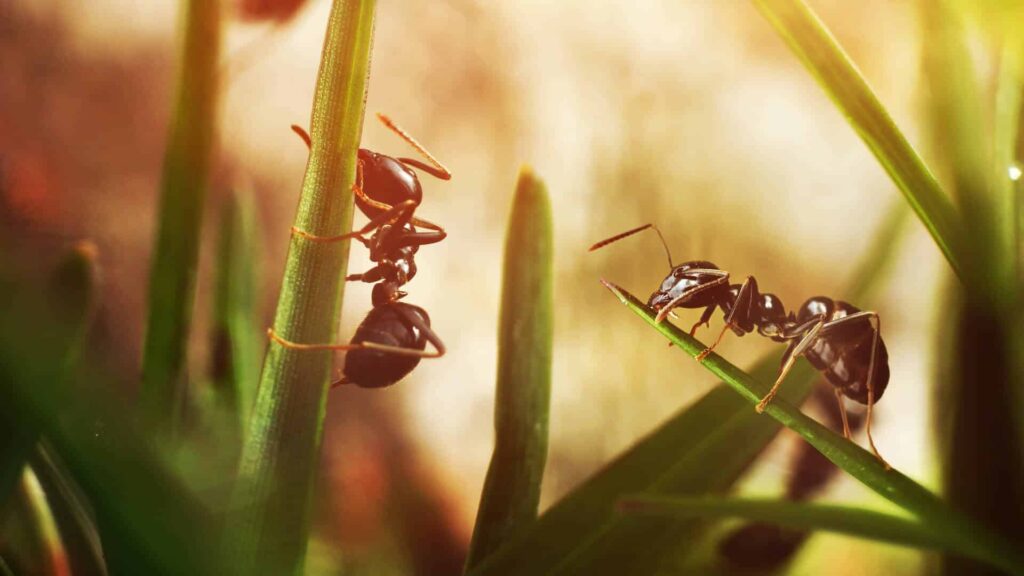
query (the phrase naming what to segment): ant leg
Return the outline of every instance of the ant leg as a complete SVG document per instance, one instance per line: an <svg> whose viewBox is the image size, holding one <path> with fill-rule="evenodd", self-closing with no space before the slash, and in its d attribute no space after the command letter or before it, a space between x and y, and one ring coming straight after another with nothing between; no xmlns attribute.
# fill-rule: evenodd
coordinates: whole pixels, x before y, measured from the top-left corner
<svg viewBox="0 0 1024 576"><path fill-rule="evenodd" d="M695 358L698 362L702 361L715 349L729 329L741 324L750 325L751 307L758 294L757 283L753 276L748 276L740 288L731 309L725 318L725 324L716 340L710 347L706 348Z"/></svg>
<svg viewBox="0 0 1024 576"><path fill-rule="evenodd" d="M822 316L817 319L804 324L801 328L809 326L801 339L794 344L787 350L784 364L776 381L768 392L755 407L756 413L763 413L776 394L782 382L795 363L798 357L804 353L814 341L825 324L825 318Z"/></svg>
<svg viewBox="0 0 1024 576"><path fill-rule="evenodd" d="M417 205L414 201L408 200L391 208L373 219L359 230L338 236L317 236L310 234L295 227L292 228L292 233L311 241L316 242L327 243L353 239L357 239L366 244L368 240L362 236L387 223L397 223L408 217Z"/></svg>
<svg viewBox="0 0 1024 576"><path fill-rule="evenodd" d="M843 428L844 436L847 440L851 440L851 431L848 420L846 408L843 400L844 396L840 388L834 388L834 392L836 397L840 412Z"/></svg>
<svg viewBox="0 0 1024 576"><path fill-rule="evenodd" d="M438 350L434 352L380 344L373 342L363 342L352 344L305 344L292 342L278 335L273 328L267 328L267 335L273 341L288 349L312 351L346 351L358 349L370 349L398 355L426 358L435 358L443 356L446 351L442 342L428 327L423 333Z"/></svg>
<svg viewBox="0 0 1024 576"><path fill-rule="evenodd" d="M715 309L717 305L711 305L706 308L703 313L698 322L693 325L689 333L690 337L694 337L699 327L702 325L709 327L709 322Z"/></svg>
<svg viewBox="0 0 1024 576"><path fill-rule="evenodd" d="M878 344L880 337L880 320L876 312L868 312L851 315L851 317L860 314L869 315L874 321L874 336L872 343L871 357L869 363L869 367L867 383L868 393L868 399L866 421L866 432L869 444L874 454L884 466L886 470L890 470L892 467L880 454L875 445L871 432L872 410L874 402L874 389L873 382L875 371L875 361Z"/></svg>
<svg viewBox="0 0 1024 576"><path fill-rule="evenodd" d="M304 142L309 150L312 146L311 138L309 134L305 129L298 125L291 125L291 130L299 136Z"/></svg>
<svg viewBox="0 0 1024 576"><path fill-rule="evenodd" d="M383 274L380 266L375 266L364 273L347 275L345 278L346 281L360 281L368 283L374 283L383 279Z"/></svg>

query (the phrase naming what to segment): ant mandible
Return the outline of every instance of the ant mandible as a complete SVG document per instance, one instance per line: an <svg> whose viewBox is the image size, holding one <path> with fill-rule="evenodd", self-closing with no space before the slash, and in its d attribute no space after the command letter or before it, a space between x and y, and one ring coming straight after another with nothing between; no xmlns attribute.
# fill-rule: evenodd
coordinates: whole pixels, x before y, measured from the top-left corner
<svg viewBox="0 0 1024 576"><path fill-rule="evenodd" d="M677 308L705 309L690 331L692 337L701 325L707 326L715 310L720 308L724 315L725 325L712 345L701 352L695 359L702 362L720 342L729 328L740 337L754 331L777 342L788 342L778 378L755 408L761 414L775 396L781 384L799 356L804 356L832 384L841 412L845 438L852 437L842 396L867 406L866 431L872 452L885 466L890 467L876 449L871 432L872 406L882 397L889 380L888 353L880 335L880 319L875 311L863 311L848 303L821 296L810 298L795 312L786 313L782 301L773 294L760 292L755 278L749 275L742 284L729 284L729 274L708 261L690 261L674 266L668 246L659 229L652 224L646 224L603 240L591 246L590 252L648 229L656 231L668 257L670 273L648 300L647 306L657 313L655 320L660 323Z"/></svg>
<svg viewBox="0 0 1024 576"><path fill-rule="evenodd" d="M288 341L268 330L271 339L288 348L306 350L348 350L342 376L333 386L349 383L362 387L384 387L395 383L413 370L422 358L440 358L446 351L443 342L431 328L429 316L423 308L398 301L407 294L400 290L416 273L414 255L420 246L439 242L447 236L441 227L415 216L415 211L422 201L422 188L416 175L409 167L416 167L444 180L450 179L451 173L415 140L384 115L378 113L378 118L424 156L433 166L408 158L394 158L364 149L358 151L357 178L352 188L357 206L371 221L360 230L343 235L324 237L312 235L293 226L292 233L313 242L334 242L357 239L368 248L374 267L364 273L345 276L347 281L359 280L374 284L372 299L373 308L357 329L349 344L301 344ZM311 147L312 143L307 133L297 125L291 128ZM427 341L433 345L437 352L426 352ZM425 232L416 231L416 225L430 230Z"/></svg>

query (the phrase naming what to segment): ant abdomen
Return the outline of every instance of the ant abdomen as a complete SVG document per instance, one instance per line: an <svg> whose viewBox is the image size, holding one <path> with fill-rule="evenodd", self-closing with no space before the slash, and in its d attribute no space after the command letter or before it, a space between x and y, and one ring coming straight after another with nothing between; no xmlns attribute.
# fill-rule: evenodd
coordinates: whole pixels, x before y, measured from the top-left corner
<svg viewBox="0 0 1024 576"><path fill-rule="evenodd" d="M423 308L406 303L395 302L373 308L357 329L350 344L372 343L389 347L423 351L426 347L427 336L409 321L407 314L415 315L426 327L430 325L429 316ZM421 356L402 355L370 348L354 348L346 354L343 372L345 380L365 388L376 388L390 386L409 374L420 362Z"/></svg>
<svg viewBox="0 0 1024 576"><path fill-rule="evenodd" d="M809 362L825 376L829 383L842 391L844 395L859 403L867 405L869 401L868 380L873 386L873 401L878 402L885 390L889 379L888 354L883 340L875 337L875 329L868 316L845 323L836 324L827 331L823 331L804 354ZM833 300L822 295L810 299L801 307L797 315L798 323L802 324L823 316L829 322L861 312L858 308L846 302ZM872 367L872 347L876 347L874 361L874 376L870 379L868 372Z"/></svg>

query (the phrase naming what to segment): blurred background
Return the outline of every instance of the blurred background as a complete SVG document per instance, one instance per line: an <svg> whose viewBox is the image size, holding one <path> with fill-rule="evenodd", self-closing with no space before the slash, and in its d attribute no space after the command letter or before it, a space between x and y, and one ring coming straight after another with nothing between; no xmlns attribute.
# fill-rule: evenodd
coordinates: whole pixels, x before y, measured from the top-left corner
<svg viewBox="0 0 1024 576"><path fill-rule="evenodd" d="M641 235L592 254L585 250L595 241L646 222L659 224L677 260L708 259L740 279L750 274L792 308L815 294L838 298L899 193L867 149L762 16L748 2L492 2L447 0L379 3L363 147L391 155L412 155L405 144L371 118L384 111L434 153L455 175L449 183L424 176L422 216L447 228L448 240L421 250L408 301L426 307L450 354L424 363L398 386L382 390L338 389L329 396L311 566L332 564L336 550L369 573L446 572L462 564L491 450L498 305L505 226L517 171L526 162L548 183L555 214L557 317L550 446L542 509L667 417L711 388L715 379L631 316L597 282L603 276L646 298L668 271L656 235ZM129 384L138 382L156 204L179 55L179 1L0 1L0 232L27 273L45 274L69 244L84 237L96 242L103 273L102 301L89 347L107 358ZM261 327L272 317L307 153L288 125L307 125L329 1L309 0L270 19L253 18L257 3L237 3L225 37L218 148L206 217L194 330L203 335L210 307L218 208L230 190L253 195L260 225ZM934 345L944 321L935 299L948 274L935 246L915 220L898 246L892 271L873 301L855 304L880 311L893 377L875 413L875 441L891 464L933 488L939 476L930 446L928 408ZM815 0L812 5L852 56L898 124L929 161L927 134L922 134L921 29L916 6L909 2ZM918 552L829 535L817 535L796 561L793 574L914 573L922 561ZM751 494L777 495L786 477L795 437L785 430L742 487ZM370 287L352 283L347 290L338 336L346 341L370 308ZM726 338L717 351L742 367L778 346L762 337ZM839 478L826 498L886 507L879 498L847 478ZM207 339L192 338L191 362L198 371L211 360ZM363 251L354 250L351 271L369 268ZM717 313L704 340L722 327ZM679 322L687 328L700 313L693 311Z"/></svg>

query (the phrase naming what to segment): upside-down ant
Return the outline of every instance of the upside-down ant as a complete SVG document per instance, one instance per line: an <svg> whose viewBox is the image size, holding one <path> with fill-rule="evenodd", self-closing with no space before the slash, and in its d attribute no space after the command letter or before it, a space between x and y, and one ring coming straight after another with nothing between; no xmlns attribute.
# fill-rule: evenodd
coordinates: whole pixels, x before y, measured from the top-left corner
<svg viewBox="0 0 1024 576"><path fill-rule="evenodd" d="M342 376L333 386L349 383L362 387L384 387L393 384L411 372L422 358L441 357L447 349L431 328L429 316L423 308L398 301L407 294L400 289L417 273L414 257L420 246L439 242L447 236L441 227L415 216L415 211L422 201L422 188L412 166L445 180L450 179L451 173L413 138L382 114L377 117L426 158L430 165L408 158L395 158L363 149L358 152L356 181L352 188L357 206L371 221L358 231L342 235L325 237L312 235L293 226L292 233L313 242L334 242L356 239L368 248L374 267L364 273L345 276L347 281L359 280L374 284L372 296L373 308L359 326L349 344L302 344L290 342L278 336L271 328L268 333L273 340L288 348L306 350L348 350ZM298 126L291 127L311 147L312 143L307 133ZM436 352L426 352L427 341L435 347ZM417 226L429 229L423 232L416 230Z"/></svg>
<svg viewBox="0 0 1024 576"><path fill-rule="evenodd" d="M882 397L889 380L888 353L880 335L880 322L876 312L861 310L848 303L819 296L808 299L796 312L786 313L782 301L773 294L759 292L756 279L751 275L741 284L729 284L729 274L708 261L690 261L674 266L668 246L658 228L652 224L646 224L603 240L590 247L591 251L648 229L658 233L669 261L670 273L648 300L647 306L656 312L656 321L660 323L676 308L704 308L701 317L689 331L692 337L702 324L707 326L716 308L724 312L725 325L713 344L695 357L700 362L717 346L728 329L741 336L754 331L775 341L789 343L778 378L756 407L758 413L763 412L776 394L782 382L799 356L805 356L833 387L841 410L845 438L851 436L842 395L867 406L866 431L870 446L876 457L888 467L875 446L871 433L872 406Z"/></svg>

